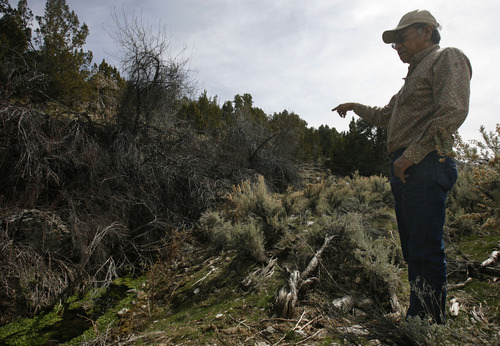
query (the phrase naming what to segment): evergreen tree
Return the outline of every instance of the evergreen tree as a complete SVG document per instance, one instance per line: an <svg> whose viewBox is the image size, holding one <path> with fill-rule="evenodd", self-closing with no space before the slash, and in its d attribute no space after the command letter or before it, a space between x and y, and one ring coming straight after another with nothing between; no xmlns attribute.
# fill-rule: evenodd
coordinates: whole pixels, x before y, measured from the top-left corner
<svg viewBox="0 0 500 346"><path fill-rule="evenodd" d="M197 102L186 98L182 104L181 108L177 115L180 119L188 121L196 130L200 131L204 131L206 127L206 123L203 118L201 111L198 107Z"/></svg>
<svg viewBox="0 0 500 346"><path fill-rule="evenodd" d="M31 40L31 29L29 26L33 16L31 11L27 6L26 0L20 0L17 9L13 9L7 0L0 0L0 12L1 16L0 21L0 57L2 58L22 55L27 51Z"/></svg>
<svg viewBox="0 0 500 346"><path fill-rule="evenodd" d="M47 79L48 87L46 92L49 96L67 104L78 103L86 99L90 90L87 80L90 73L90 65L92 58L92 52L83 50L89 30L86 24L81 25L75 12L71 11L65 0L47 0L44 15L36 17L39 27L36 31L35 41L39 49L38 54L41 68Z"/></svg>
<svg viewBox="0 0 500 346"><path fill-rule="evenodd" d="M303 130L303 134L300 140L300 144L298 150L297 157L299 160L306 161L316 160L321 157L323 157L322 152L321 139L319 133L319 131L313 128L306 128Z"/></svg>
<svg viewBox="0 0 500 346"><path fill-rule="evenodd" d="M327 157L331 157L335 141L338 136L338 132L334 128L331 129L327 126L321 125L318 130L318 133L321 147L323 156Z"/></svg>
<svg viewBox="0 0 500 346"><path fill-rule="evenodd" d="M371 148L371 165L373 168L373 174L380 174L389 175L389 159L387 151L386 132L386 128L382 127L378 127L371 124L367 122L362 119L358 119L356 123L357 129L359 133L367 138L370 144Z"/></svg>
<svg viewBox="0 0 500 346"><path fill-rule="evenodd" d="M182 105L182 106L178 113L179 117L184 120L188 120L197 131L210 133L212 135L217 136L221 131L223 119L222 114L222 110L219 106L217 96L212 98L208 97L206 89L199 97L197 101L193 101L186 98Z"/></svg>
<svg viewBox="0 0 500 346"><path fill-rule="evenodd" d="M296 113L285 110L278 113L274 113L269 119L269 124L271 127L271 133L275 135L279 145L283 147L282 152L286 152L286 155L293 157L297 157L299 153L299 147L305 134L307 127L307 122L302 119Z"/></svg>
<svg viewBox="0 0 500 346"><path fill-rule="evenodd" d="M16 9L12 8L7 0L0 0L0 89L3 99L6 100L14 96L21 96L25 94L29 86L27 81L34 80L33 74L36 73L29 59L30 46L32 33L30 27L33 16L32 12L27 6L26 0L20 0Z"/></svg>
<svg viewBox="0 0 500 346"><path fill-rule="evenodd" d="M251 95L246 93L242 96L238 94L234 96L234 107L236 115L241 116L247 116L251 117L251 120L258 124L263 125L267 123L268 119L267 115L265 113L262 109L253 106L253 99Z"/></svg>
<svg viewBox="0 0 500 346"><path fill-rule="evenodd" d="M341 175L349 175L357 171L362 175L367 176L378 174L389 175L389 159L385 149L385 130L372 126L360 118L356 122L353 118L349 125L349 131L343 133L336 138L331 153L331 160L327 163L332 172Z"/></svg>
<svg viewBox="0 0 500 346"><path fill-rule="evenodd" d="M197 106L202 116L205 127L206 130L215 135L221 127L222 115L222 111L218 104L217 96L209 99L206 89L199 97L197 102Z"/></svg>
<svg viewBox="0 0 500 346"><path fill-rule="evenodd" d="M222 115L222 121L226 124L231 124L234 120L235 119L234 114L234 109L233 105L231 101L227 101L223 104L221 112L222 111L221 117Z"/></svg>

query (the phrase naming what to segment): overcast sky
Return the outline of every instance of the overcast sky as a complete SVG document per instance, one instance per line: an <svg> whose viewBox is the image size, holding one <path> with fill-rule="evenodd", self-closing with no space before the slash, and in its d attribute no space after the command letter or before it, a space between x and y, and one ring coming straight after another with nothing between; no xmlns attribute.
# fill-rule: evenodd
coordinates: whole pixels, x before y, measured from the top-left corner
<svg viewBox="0 0 500 346"><path fill-rule="evenodd" d="M430 10L442 26L441 47L453 46L461 49L471 60L473 71L470 112L468 118L459 131L464 139L479 138L479 128L482 124L491 132L500 121L500 73L497 64L500 60L500 46L496 38L500 0L424 0L420 1L404 0L174 0L67 0L67 4L90 29L85 49L93 51L95 62L99 63L104 58L113 65L114 44L108 33L115 26L110 14L115 9L142 17L145 22L164 25L171 38L172 54L177 54L185 47L185 56L191 58L191 68L201 91L206 90L209 96L217 96L221 103L233 99L236 94L250 93L253 97L254 106L261 108L269 115L285 109L296 113L312 127L316 128L323 124L341 131L346 130L352 116L342 119L330 110L339 103L354 101L383 107L402 85L408 65L402 63L394 50L380 39L383 31L395 27L403 14L418 8ZM28 0L29 6L37 16L43 14L45 0Z"/></svg>

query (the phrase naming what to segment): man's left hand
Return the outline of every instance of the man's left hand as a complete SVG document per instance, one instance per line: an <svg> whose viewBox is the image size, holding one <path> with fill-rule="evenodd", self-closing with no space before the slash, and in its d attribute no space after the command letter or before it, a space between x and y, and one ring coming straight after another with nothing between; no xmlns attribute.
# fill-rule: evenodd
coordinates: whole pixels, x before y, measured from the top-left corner
<svg viewBox="0 0 500 346"><path fill-rule="evenodd" d="M406 183L406 179L410 176L404 172L414 163L402 155L397 159L394 162L394 173L396 177L400 179L403 183Z"/></svg>

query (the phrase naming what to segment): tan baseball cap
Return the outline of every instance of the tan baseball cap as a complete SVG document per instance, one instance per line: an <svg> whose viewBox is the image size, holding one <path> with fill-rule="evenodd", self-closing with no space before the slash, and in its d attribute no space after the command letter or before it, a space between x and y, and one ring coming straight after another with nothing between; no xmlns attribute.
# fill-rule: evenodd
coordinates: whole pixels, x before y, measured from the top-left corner
<svg viewBox="0 0 500 346"><path fill-rule="evenodd" d="M382 36L384 43L394 43L396 36L396 32L409 26L413 24L420 23L430 24L434 26L434 27L438 27L438 24L435 18L429 11L425 10L414 10L404 15L399 22L397 27L391 30L385 31Z"/></svg>

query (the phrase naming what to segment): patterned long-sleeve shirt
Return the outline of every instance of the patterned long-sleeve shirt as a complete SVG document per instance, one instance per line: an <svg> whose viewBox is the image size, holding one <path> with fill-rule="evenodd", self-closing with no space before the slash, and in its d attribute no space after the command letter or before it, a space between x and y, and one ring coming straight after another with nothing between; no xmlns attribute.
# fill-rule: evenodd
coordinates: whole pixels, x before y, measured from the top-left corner
<svg viewBox="0 0 500 346"><path fill-rule="evenodd" d="M385 107L372 107L360 104L355 104L353 111L363 119L377 126L387 126L387 145L389 153L405 148L403 155L415 164L419 163L428 153L438 149L446 152L451 149L453 135L465 120L469 110L470 82L472 70L469 60L458 48L440 48L437 44L429 47L418 53L411 59L408 73L403 86L399 92L391 98L390 102Z"/></svg>

